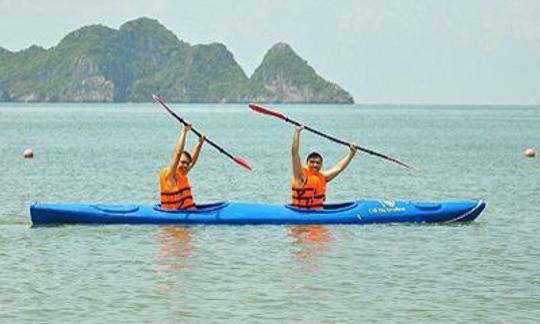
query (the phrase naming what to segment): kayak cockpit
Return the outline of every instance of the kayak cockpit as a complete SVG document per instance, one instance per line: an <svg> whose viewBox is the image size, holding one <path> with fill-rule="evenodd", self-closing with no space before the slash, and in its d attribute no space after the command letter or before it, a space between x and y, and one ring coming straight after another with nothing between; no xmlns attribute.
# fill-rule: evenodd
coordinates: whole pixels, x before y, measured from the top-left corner
<svg viewBox="0 0 540 324"><path fill-rule="evenodd" d="M285 205L287 208L297 212L306 213L336 213L346 211L354 208L358 205L358 201L351 201L347 202L335 203L324 204L322 209L311 209L295 207L290 204Z"/></svg>
<svg viewBox="0 0 540 324"><path fill-rule="evenodd" d="M108 213L120 214L131 213L135 212L139 210L139 206L135 205L119 205L99 204L94 204L89 206L103 212Z"/></svg>
<svg viewBox="0 0 540 324"><path fill-rule="evenodd" d="M161 212L174 213L203 213L215 211L222 209L228 205L229 203L226 201L222 201L218 202L197 204L196 203L196 207L191 209L181 209L177 210L165 209L161 208L161 204L157 204L153 205L153 209Z"/></svg>

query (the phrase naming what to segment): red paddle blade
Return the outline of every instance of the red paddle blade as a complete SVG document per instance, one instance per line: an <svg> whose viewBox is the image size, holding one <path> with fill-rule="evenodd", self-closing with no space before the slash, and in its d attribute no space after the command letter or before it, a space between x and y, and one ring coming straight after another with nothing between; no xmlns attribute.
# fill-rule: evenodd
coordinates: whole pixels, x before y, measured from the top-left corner
<svg viewBox="0 0 540 324"><path fill-rule="evenodd" d="M252 171L252 169L250 165L243 159L239 157L234 157L233 160L235 162L238 164L242 167L249 171Z"/></svg>
<svg viewBox="0 0 540 324"><path fill-rule="evenodd" d="M414 170L417 170L417 168L413 166L401 161L391 157L390 156L388 160L389 160L398 164L406 168Z"/></svg>
<svg viewBox="0 0 540 324"><path fill-rule="evenodd" d="M273 116L284 120L288 119L283 114L276 112L262 106L255 104L251 103L247 105L253 110L253 111L268 115Z"/></svg>

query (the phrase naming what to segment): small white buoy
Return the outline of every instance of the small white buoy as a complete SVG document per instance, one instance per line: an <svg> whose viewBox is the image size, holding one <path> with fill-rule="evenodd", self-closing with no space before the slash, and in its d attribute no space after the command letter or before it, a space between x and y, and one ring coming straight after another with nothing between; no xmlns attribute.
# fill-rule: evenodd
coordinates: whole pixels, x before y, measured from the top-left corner
<svg viewBox="0 0 540 324"><path fill-rule="evenodd" d="M33 157L33 150L31 148L27 148L24 152L23 155L25 159L32 159Z"/></svg>
<svg viewBox="0 0 540 324"><path fill-rule="evenodd" d="M535 153L534 149L530 148L527 148L524 152L525 157L529 158L533 158L535 157Z"/></svg>

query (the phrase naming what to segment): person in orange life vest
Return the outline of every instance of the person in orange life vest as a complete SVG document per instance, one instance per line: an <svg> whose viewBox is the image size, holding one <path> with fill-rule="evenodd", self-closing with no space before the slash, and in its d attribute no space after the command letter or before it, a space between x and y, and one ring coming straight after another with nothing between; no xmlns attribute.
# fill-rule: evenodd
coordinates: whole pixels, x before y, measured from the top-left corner
<svg viewBox="0 0 540 324"><path fill-rule="evenodd" d="M292 156L292 205L296 207L307 208L322 208L325 200L326 190L326 184L332 180L343 171L344 171L357 152L357 148L355 144L351 144L349 153L339 162L332 168L326 171L321 171L323 163L323 158L319 153L315 152L310 153L306 160L306 165L302 165L299 154L300 133L304 128L303 124L300 126L295 126L291 150Z"/></svg>
<svg viewBox="0 0 540 324"><path fill-rule="evenodd" d="M188 124L183 126L169 165L160 171L160 185L161 207L165 209L187 209L196 207L192 196L189 178L186 176L196 163L198 159L201 149L205 139L204 133L199 139L191 154L184 150L187 133L191 130L192 125Z"/></svg>

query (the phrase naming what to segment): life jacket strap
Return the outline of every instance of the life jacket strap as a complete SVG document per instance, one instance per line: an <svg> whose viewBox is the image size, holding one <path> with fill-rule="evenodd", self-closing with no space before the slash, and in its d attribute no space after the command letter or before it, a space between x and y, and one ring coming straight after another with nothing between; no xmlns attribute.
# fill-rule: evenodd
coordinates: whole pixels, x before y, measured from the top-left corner
<svg viewBox="0 0 540 324"><path fill-rule="evenodd" d="M292 198L297 200L308 201L312 200L314 198L310 197L308 197L294 196L293 194Z"/></svg>
<svg viewBox="0 0 540 324"><path fill-rule="evenodd" d="M176 191L172 192L162 192L161 195L163 195L167 196L180 194L184 192L185 191L190 190L190 187L185 187L183 188L182 188Z"/></svg>

